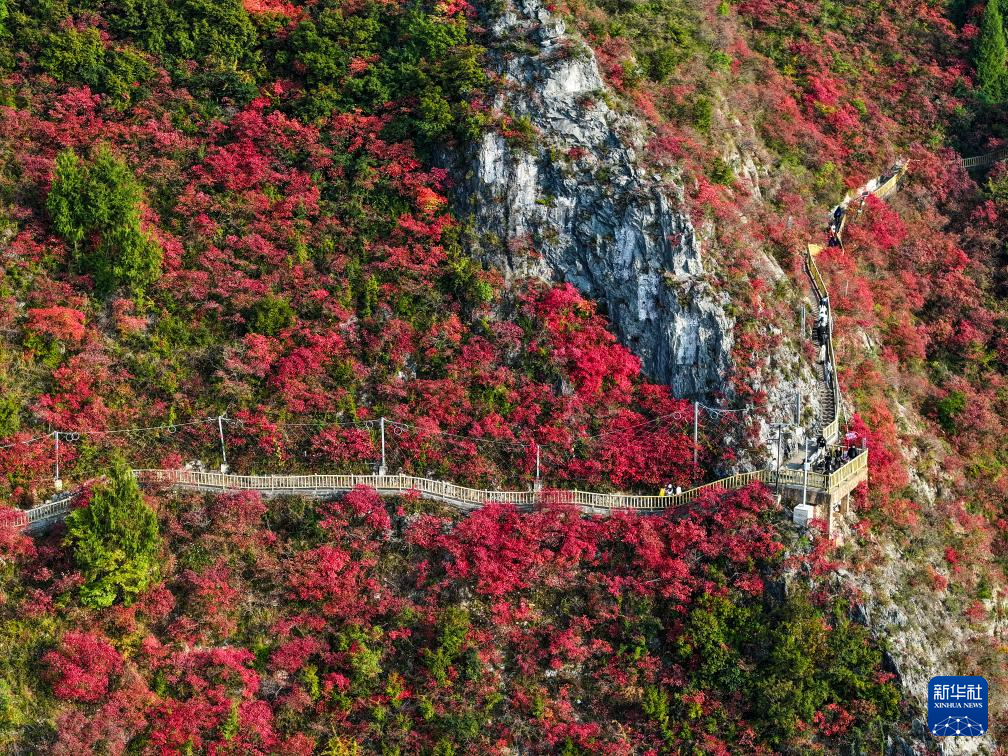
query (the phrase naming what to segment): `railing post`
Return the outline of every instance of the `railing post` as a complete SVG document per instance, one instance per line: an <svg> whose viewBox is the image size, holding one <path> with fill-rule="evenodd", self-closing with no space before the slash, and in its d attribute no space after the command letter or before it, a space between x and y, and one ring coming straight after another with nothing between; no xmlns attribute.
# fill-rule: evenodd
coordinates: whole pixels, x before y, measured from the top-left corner
<svg viewBox="0 0 1008 756"><path fill-rule="evenodd" d="M384 477L387 473L386 456L385 431L385 419L383 415L380 419L380 439L381 461L379 469L379 475Z"/></svg>

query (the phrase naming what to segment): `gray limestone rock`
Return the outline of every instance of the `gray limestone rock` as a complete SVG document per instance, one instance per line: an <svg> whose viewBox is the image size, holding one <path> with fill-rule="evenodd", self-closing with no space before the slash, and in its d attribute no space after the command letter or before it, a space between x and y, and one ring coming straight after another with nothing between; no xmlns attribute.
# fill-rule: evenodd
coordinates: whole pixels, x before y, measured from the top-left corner
<svg viewBox="0 0 1008 756"><path fill-rule="evenodd" d="M537 0L509 0L489 28L493 61L502 78L496 106L530 122L537 133L532 145L512 143L497 132L485 134L455 190L459 215L471 223L473 252L511 277L531 276L570 283L602 306L622 343L641 358L645 371L654 379L668 384L676 396L694 398L728 393L734 319L726 313L726 298L709 285L695 229L682 206L681 189L644 171L641 126L633 117L615 112L606 102L606 89L593 53L567 35L562 20L552 17Z"/></svg>

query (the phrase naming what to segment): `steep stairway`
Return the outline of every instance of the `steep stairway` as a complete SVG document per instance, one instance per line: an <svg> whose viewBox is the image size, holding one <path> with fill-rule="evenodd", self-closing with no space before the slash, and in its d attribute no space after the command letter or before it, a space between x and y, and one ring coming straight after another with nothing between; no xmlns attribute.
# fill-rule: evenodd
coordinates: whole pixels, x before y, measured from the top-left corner
<svg viewBox="0 0 1008 756"><path fill-rule="evenodd" d="M827 371L827 363L820 363L817 369L818 386L817 397L817 411L815 421L815 436L817 437L823 434L827 427L837 417L837 410L832 383Z"/></svg>

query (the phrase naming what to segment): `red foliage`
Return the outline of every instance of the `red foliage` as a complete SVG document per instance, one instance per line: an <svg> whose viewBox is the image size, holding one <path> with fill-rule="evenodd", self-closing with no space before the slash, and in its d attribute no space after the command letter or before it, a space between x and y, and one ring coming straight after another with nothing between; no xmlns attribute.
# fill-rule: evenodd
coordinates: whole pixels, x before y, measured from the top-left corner
<svg viewBox="0 0 1008 756"><path fill-rule="evenodd" d="M84 313L72 308L57 306L46 308L33 308L28 311L28 319L26 327L33 332L46 335L69 344L78 344L83 340L86 330L84 325L85 319Z"/></svg>
<svg viewBox="0 0 1008 756"><path fill-rule="evenodd" d="M828 737L832 737L845 734L854 722L854 717L836 703L826 704L824 711L816 712L813 718L813 723L818 729L821 735Z"/></svg>
<svg viewBox="0 0 1008 756"><path fill-rule="evenodd" d="M0 505L0 561L11 561L26 556L33 556L36 551L31 537L24 532L24 528L27 524L27 516L23 511L6 506Z"/></svg>
<svg viewBox="0 0 1008 756"><path fill-rule="evenodd" d="M110 676L119 675L123 667L123 659L104 636L89 632L70 631L65 634L58 649L48 652L42 659L48 665L53 685L53 693L61 699L88 702L100 701L109 692Z"/></svg>
<svg viewBox="0 0 1008 756"><path fill-rule="evenodd" d="M604 390L609 401L622 404L628 400L633 380L639 375L641 362L626 349L618 345L612 333L605 329L604 321L596 314L594 305L583 299L569 283L561 287L549 290L540 300L531 306L531 314L543 320L554 356L559 363L568 366L580 398L588 401L598 398Z"/></svg>

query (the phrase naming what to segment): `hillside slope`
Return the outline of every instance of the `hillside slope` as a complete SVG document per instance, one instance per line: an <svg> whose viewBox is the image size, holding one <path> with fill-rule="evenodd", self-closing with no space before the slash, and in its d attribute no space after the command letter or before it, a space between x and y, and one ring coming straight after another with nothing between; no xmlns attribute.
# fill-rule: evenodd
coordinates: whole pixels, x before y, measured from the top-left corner
<svg viewBox="0 0 1008 756"><path fill-rule="evenodd" d="M931 673L974 672L1005 680L996 631L1004 563L1004 325L1001 276L1008 194L1002 166L973 182L950 151L996 147L1005 114L972 93L970 9L933 6L738 3L454 3L57 2L38 6L8 0L1 39L4 229L0 281L0 502L22 508L50 494L56 459L67 485L87 484L70 520L30 539L9 526L1 532L0 741L11 752L656 752L791 752L934 748L919 724L922 681ZM585 519L562 507L525 515L498 504L465 518L410 498L385 502L363 489L329 503L137 491L123 467L218 466L254 473L374 470L383 453L392 469L480 486L566 485L633 492L688 485L768 458L768 423L790 418L796 393L809 398L816 382L797 314L808 288L800 256L842 194L903 157L912 163L891 206L871 199L849 224L844 244L820 257L831 290L848 425L870 444L871 478L839 547L813 530L797 531L763 486L703 498L689 515ZM999 698L991 736L952 748L990 748L1005 720ZM706 411L694 448L691 398L722 405Z"/></svg>
<svg viewBox="0 0 1008 756"><path fill-rule="evenodd" d="M673 0L643 6L589 2L558 5L594 48L608 83L650 127L649 164L674 164L690 191L693 216L713 219L702 240L723 269L741 268L767 251L801 284L800 256L807 238L816 239L836 198L891 166L897 158L909 159L909 172L888 205L869 198L847 222L844 247L829 247L819 259L831 289L840 376L855 429L870 438L871 481L836 564L847 563L874 629L891 652L907 695L923 706L928 677L953 671L1001 680L1004 674L1001 631L1005 484L1004 329L1004 165L965 173L958 157L996 150L1006 138L1005 107L974 82L973 64L984 6L970 3L909 5L898 2L840 6L833 3L684 3ZM761 307L786 316L787 289L764 290L758 297ZM991 742L969 737L947 745L955 750L991 749ZM767 340L757 337L756 353L767 352Z"/></svg>

